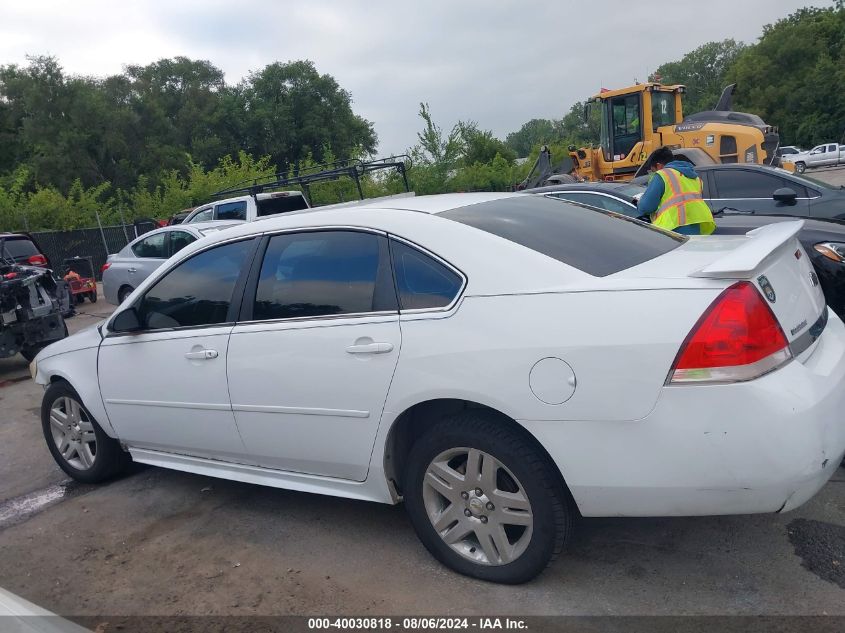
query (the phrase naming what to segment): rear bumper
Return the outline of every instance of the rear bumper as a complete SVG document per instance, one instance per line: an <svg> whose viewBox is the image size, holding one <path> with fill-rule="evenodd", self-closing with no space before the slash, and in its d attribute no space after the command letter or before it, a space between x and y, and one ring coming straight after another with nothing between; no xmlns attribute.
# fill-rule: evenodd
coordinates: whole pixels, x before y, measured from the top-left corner
<svg viewBox="0 0 845 633"><path fill-rule="evenodd" d="M845 326L831 311L828 326L807 358L793 361L760 379L741 384L674 386L665 387L653 411L641 420L621 422L590 421L521 422L542 442L560 468L583 515L588 516L670 516L756 513L792 510L808 500L831 478L845 454Z"/></svg>

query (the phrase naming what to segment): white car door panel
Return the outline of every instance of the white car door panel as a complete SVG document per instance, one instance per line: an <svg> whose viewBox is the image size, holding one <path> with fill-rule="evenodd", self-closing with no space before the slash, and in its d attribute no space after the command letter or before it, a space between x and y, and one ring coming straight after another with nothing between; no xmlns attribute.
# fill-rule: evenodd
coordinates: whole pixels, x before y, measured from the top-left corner
<svg viewBox="0 0 845 633"><path fill-rule="evenodd" d="M331 319L318 323L293 322L237 325L232 334L228 353L229 389L237 425L247 450L258 465L292 471L357 480L364 480L387 393L398 360L401 341L398 314L366 318Z"/></svg>
<svg viewBox="0 0 845 633"><path fill-rule="evenodd" d="M237 459L243 456L243 445L237 432L228 395L225 363L231 325L178 331L166 331L108 337L102 342L98 363L99 380L105 407L119 437L129 445L211 457Z"/></svg>
<svg viewBox="0 0 845 633"><path fill-rule="evenodd" d="M243 443L238 435L227 387L226 357L236 310L231 299L238 296L238 282L251 261L256 242L250 239L219 245L188 258L167 272L126 310L135 310L134 331L107 336L101 345L98 362L98 376L104 405L120 439L131 446L237 461L245 460Z"/></svg>
<svg viewBox="0 0 845 633"><path fill-rule="evenodd" d="M276 469L364 481L381 415L400 350L398 311L386 236L368 232L338 229L280 234L269 238L261 265L247 289L243 318L233 331L228 352L229 390L237 425L248 452L259 465Z"/></svg>

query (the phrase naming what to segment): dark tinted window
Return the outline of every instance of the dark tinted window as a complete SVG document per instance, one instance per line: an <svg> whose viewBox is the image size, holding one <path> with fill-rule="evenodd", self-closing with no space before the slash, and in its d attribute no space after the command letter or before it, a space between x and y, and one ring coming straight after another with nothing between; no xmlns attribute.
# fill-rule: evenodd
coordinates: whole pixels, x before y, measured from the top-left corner
<svg viewBox="0 0 845 633"><path fill-rule="evenodd" d="M580 192L562 192L553 194L555 198L577 202L597 208L615 212L634 217L637 215L633 207L613 198L606 196L592 193Z"/></svg>
<svg viewBox="0 0 845 633"><path fill-rule="evenodd" d="M716 187L720 199L771 198L777 188L792 186L789 182L775 175L761 172L741 169L712 170L715 179Z"/></svg>
<svg viewBox="0 0 845 633"><path fill-rule="evenodd" d="M37 248L30 239L23 237L0 237L0 242L3 246L2 257L16 259L27 258L40 253Z"/></svg>
<svg viewBox="0 0 845 633"><path fill-rule="evenodd" d="M385 239L373 234L349 231L315 231L274 236L270 239L260 272L252 318L258 320L363 313L395 308L395 295L386 256L382 255Z"/></svg>
<svg viewBox="0 0 845 633"><path fill-rule="evenodd" d="M253 242L248 240L219 246L193 256L169 272L148 291L138 307L142 324L148 329L154 329L218 324L226 322L234 287Z"/></svg>
<svg viewBox="0 0 845 633"><path fill-rule="evenodd" d="M286 195L276 194L269 198L259 200L257 204L257 213L258 217L262 217L304 209L308 207L306 200L302 195Z"/></svg>
<svg viewBox="0 0 845 633"><path fill-rule="evenodd" d="M393 240L390 244L400 305L404 310L446 307L452 302L460 290L463 279L455 272L431 257L403 243Z"/></svg>
<svg viewBox="0 0 845 633"><path fill-rule="evenodd" d="M237 202L233 202L221 204L217 206L216 220L246 220L246 215L247 205L246 201L239 201Z"/></svg>
<svg viewBox="0 0 845 633"><path fill-rule="evenodd" d="M161 232L143 239L139 241L132 246L132 250L137 257L142 258L167 258L166 244L167 232Z"/></svg>
<svg viewBox="0 0 845 633"><path fill-rule="evenodd" d="M605 276L637 265L673 250L686 240L681 236L661 231L637 221L543 197L525 195L467 206L443 212L440 216L489 232L536 251L595 276Z"/></svg>
<svg viewBox="0 0 845 633"><path fill-rule="evenodd" d="M172 231L170 234L171 247L170 252L171 256L176 253L197 239L196 237L189 233L184 231Z"/></svg>

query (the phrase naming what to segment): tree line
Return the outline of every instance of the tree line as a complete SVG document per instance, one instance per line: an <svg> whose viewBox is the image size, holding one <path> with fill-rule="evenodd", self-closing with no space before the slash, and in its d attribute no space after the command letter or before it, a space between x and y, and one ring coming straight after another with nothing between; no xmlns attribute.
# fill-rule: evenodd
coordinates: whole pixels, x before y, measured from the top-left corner
<svg viewBox="0 0 845 633"><path fill-rule="evenodd" d="M66 229L94 225L98 216L105 224L141 217L164 217L207 200L215 191L250 178L282 173L337 160L373 156L378 144L373 123L354 113L350 93L308 61L274 62L234 84L226 84L223 72L208 61L177 57L142 66L128 65L121 74L103 78L68 75L54 57L36 56L25 65L0 65L0 230ZM845 8L840 0L828 8L804 8L765 28L757 43L748 45L729 39L704 45L655 69L650 78L686 85L685 113L712 109L725 85L736 82L735 109L756 113L780 129L782 143L806 146L845 138ZM470 120L459 121L446 131L438 126L427 103L420 104L418 142L407 151L411 155L410 185L419 194L459 191L508 189L524 177L542 144L551 145L555 161L565 156L567 146L597 143L599 130L596 108L585 113L584 102L577 102L559 119L532 119L502 140ZM316 204L355 198L354 184L340 181L314 186L310 192ZM399 178L365 178L364 190L369 197L401 191Z"/></svg>

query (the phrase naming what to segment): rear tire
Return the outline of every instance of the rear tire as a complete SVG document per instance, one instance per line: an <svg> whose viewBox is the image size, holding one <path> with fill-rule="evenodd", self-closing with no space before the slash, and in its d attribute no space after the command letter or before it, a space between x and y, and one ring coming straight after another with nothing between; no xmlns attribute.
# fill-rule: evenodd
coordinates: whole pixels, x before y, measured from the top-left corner
<svg viewBox="0 0 845 633"><path fill-rule="evenodd" d="M428 430L412 447L405 470L405 505L418 536L430 553L442 563L461 574L493 582L516 584L529 581L545 569L563 549L571 531L572 513L567 495L547 457L524 435L508 427L506 422L490 414L469 410L445 419Z"/></svg>
<svg viewBox="0 0 845 633"><path fill-rule="evenodd" d="M802 174L806 171L806 164L803 162L797 162L795 165L795 169L797 173Z"/></svg>
<svg viewBox="0 0 845 633"><path fill-rule="evenodd" d="M77 393L67 382L60 381L52 384L45 392L41 408L42 430L50 452L61 469L75 480L85 483L98 483L106 480L121 472L132 459L121 448L118 441L108 436L85 407Z"/></svg>

